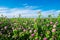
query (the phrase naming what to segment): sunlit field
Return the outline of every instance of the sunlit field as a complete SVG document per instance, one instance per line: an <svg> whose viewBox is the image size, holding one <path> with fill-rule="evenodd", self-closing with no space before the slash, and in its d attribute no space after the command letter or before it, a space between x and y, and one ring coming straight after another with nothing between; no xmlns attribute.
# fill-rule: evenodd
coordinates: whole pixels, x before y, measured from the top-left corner
<svg viewBox="0 0 60 40"><path fill-rule="evenodd" d="M0 17L0 40L60 40L60 16L59 14L57 18L55 18L50 15L49 14L48 18L41 18L41 14L40 16L39 14L37 18L22 18L20 17L16 18L12 18L2 17L4 16Z"/></svg>

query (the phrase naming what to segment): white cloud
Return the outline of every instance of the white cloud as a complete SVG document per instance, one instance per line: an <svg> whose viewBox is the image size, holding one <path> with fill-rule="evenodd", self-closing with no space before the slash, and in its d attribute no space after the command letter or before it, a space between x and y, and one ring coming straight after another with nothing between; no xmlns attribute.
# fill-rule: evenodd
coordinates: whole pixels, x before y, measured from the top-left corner
<svg viewBox="0 0 60 40"><path fill-rule="evenodd" d="M46 11L42 11L42 15L45 17L47 17L49 15L55 15L53 16L57 17L60 11L60 10L48 10Z"/></svg>
<svg viewBox="0 0 60 40"><path fill-rule="evenodd" d="M26 3L21 5L25 6L24 7L24 9L35 9L39 7L37 6L33 6Z"/></svg>
<svg viewBox="0 0 60 40"><path fill-rule="evenodd" d="M14 9L7 8L3 9L5 8L1 8L0 11L0 15L3 14L5 16L10 17L14 17L12 16L18 17L18 16L20 13L22 17L33 17L38 15L36 13L40 10L35 10L25 9L13 8Z"/></svg>
<svg viewBox="0 0 60 40"><path fill-rule="evenodd" d="M18 17L18 16L20 13L22 17L37 17L38 13L37 15L38 11L42 11L41 12L44 17L46 17L50 14L54 14L56 17L60 11L60 10L50 10L44 11L36 9L38 10L29 9L25 9L15 8L9 9L11 8L6 8L0 7L0 17L2 13L4 16L10 17L14 17L12 16Z"/></svg>

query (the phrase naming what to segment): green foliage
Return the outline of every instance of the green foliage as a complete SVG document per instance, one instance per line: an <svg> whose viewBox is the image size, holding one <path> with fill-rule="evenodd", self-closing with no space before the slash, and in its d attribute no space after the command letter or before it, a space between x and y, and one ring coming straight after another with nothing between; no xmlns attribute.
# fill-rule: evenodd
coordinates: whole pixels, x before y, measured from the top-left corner
<svg viewBox="0 0 60 40"><path fill-rule="evenodd" d="M60 40L60 15L56 18L51 17L51 15L48 16L48 18L41 18L41 15L40 14L38 14L39 15L38 18L20 18L20 15L19 15L19 18L5 18L5 17L0 17L0 40L43 40L45 37L47 40ZM40 12L39 12L40 13Z"/></svg>

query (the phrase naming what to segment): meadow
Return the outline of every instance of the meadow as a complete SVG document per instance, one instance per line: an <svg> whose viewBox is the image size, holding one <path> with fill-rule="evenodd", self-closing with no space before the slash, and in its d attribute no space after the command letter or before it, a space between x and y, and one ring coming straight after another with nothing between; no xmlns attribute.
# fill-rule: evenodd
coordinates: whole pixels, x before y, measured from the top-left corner
<svg viewBox="0 0 60 40"><path fill-rule="evenodd" d="M0 17L0 40L60 40L60 15L57 15L59 16L55 18L50 15L49 14L48 18L41 18L40 15L36 18L20 18L22 17L14 18Z"/></svg>

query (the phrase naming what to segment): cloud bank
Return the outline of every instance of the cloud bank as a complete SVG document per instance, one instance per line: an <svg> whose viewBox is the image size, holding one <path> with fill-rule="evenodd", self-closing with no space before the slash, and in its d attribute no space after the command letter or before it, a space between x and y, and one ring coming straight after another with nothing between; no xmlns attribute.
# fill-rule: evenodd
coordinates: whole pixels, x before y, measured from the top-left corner
<svg viewBox="0 0 60 40"><path fill-rule="evenodd" d="M46 17L50 14L54 14L54 16L57 16L59 14L60 10L49 10L45 11L37 9L36 10L30 9L26 9L14 8L10 8L0 7L0 17L3 13L3 15L8 17L11 18L15 16L16 17L18 17L19 14L21 14L21 17L37 17L38 16L38 12L41 11L41 14L44 16L42 17Z"/></svg>

